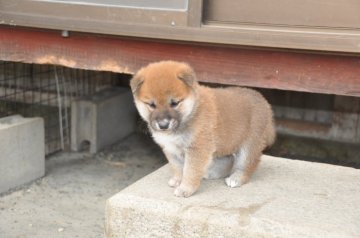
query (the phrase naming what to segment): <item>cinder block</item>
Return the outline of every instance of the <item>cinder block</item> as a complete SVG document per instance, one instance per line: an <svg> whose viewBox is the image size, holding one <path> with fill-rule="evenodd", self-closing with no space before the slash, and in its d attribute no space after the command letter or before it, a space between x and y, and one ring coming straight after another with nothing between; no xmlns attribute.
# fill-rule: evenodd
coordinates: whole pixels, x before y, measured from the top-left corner
<svg viewBox="0 0 360 238"><path fill-rule="evenodd" d="M237 188L230 188L226 186L223 179L215 180L204 180L199 191L194 195L188 198L178 198L173 195L173 188L167 187L167 181L170 177L170 167L167 165L140 180L109 199L106 205L106 229L105 233L107 238L134 237L210 237L287 238L319 237L336 238L358 238L360 233L360 211L359 207L360 195L360 170L346 167L292 160L267 156L263 157L258 169L249 183Z"/></svg>
<svg viewBox="0 0 360 238"><path fill-rule="evenodd" d="M44 123L42 118L24 118L18 115L6 117L0 119L0 193L4 192L10 189L32 181L44 175L45 171L45 155L44 132Z"/></svg>
<svg viewBox="0 0 360 238"><path fill-rule="evenodd" d="M102 91L90 96L74 101L71 106L71 149L74 151L80 151L84 142L90 142L90 153L95 153L105 147L114 143L130 134L135 130L136 122L136 109L133 102L133 98L130 89L124 88L111 88Z"/></svg>

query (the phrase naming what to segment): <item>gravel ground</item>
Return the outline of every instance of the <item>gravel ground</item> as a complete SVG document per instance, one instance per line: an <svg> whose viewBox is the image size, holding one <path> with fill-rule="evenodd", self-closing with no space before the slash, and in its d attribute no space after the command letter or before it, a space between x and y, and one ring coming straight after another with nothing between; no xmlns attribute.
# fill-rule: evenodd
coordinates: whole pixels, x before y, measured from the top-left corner
<svg viewBox="0 0 360 238"><path fill-rule="evenodd" d="M135 134L95 155L83 153L62 153L52 156L46 160L46 176L34 182L15 191L0 196L0 238L32 238L83 237L87 238L96 237L103 237L105 200L142 177L163 165L166 161L158 146L154 144L152 140L142 134ZM360 159L358 155L360 151L359 145L352 145L286 136L279 136L275 145L267 153L277 156L321 162L324 162L360 168Z"/></svg>
<svg viewBox="0 0 360 238"><path fill-rule="evenodd" d="M159 148L153 143L151 139L139 134L135 134L96 155L81 153L61 153L50 157L46 162L46 176L30 184L10 193L0 196L0 238L22 237L31 238L83 237L87 238L94 237L103 237L105 200L137 180L155 170L164 164L165 160Z"/></svg>

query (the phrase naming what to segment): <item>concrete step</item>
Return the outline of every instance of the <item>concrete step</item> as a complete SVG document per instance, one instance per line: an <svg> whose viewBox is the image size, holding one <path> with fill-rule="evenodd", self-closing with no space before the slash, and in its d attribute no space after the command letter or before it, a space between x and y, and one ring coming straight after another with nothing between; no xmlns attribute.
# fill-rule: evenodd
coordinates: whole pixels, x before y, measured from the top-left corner
<svg viewBox="0 0 360 238"><path fill-rule="evenodd" d="M173 189L167 186L167 181L171 175L167 165L140 180L112 197L107 201L106 210L106 237L252 237L280 238L315 237L337 238L360 237L360 170L344 167L286 159L268 156L263 156L260 166L249 183L239 188L228 188L222 180L204 180L200 189L196 194L189 198L178 198L173 195Z"/></svg>

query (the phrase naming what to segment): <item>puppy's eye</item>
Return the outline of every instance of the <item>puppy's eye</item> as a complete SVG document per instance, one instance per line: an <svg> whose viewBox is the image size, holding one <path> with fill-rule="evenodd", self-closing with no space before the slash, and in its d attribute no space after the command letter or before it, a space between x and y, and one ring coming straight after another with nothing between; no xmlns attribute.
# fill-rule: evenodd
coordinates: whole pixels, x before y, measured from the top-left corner
<svg viewBox="0 0 360 238"><path fill-rule="evenodd" d="M155 109L156 108L156 104L153 102L148 102L150 103L146 103L151 109Z"/></svg>
<svg viewBox="0 0 360 238"><path fill-rule="evenodd" d="M175 101L177 100L171 100L170 105L170 107L174 108L178 106L180 104L181 100Z"/></svg>

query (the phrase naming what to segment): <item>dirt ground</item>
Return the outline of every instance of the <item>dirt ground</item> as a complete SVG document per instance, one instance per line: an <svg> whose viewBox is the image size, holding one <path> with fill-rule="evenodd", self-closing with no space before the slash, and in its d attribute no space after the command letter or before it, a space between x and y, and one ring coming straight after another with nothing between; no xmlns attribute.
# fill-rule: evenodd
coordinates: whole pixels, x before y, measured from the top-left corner
<svg viewBox="0 0 360 238"><path fill-rule="evenodd" d="M45 177L19 189L0 196L0 238L32 238L83 237L87 238L96 237L103 237L105 200L142 177L162 166L166 161L159 148L150 138L142 134L134 134L96 155L92 155L85 153L60 153L52 156L46 160L46 173ZM268 154L290 158L330 163L360 168L359 145L348 145L311 139L283 136L279 136L276 143L271 150L267 151Z"/></svg>
<svg viewBox="0 0 360 238"><path fill-rule="evenodd" d="M0 238L32 238L83 237L87 238L94 237L103 237L105 200L137 180L160 167L165 163L165 159L157 146L148 138L142 135L135 134L94 156L83 153L61 153L50 157L46 162L46 176L16 191L0 196Z"/></svg>
<svg viewBox="0 0 360 238"><path fill-rule="evenodd" d="M355 168L360 169L360 148L359 144L354 144L331 141L309 138L300 137L285 135L278 135L275 143L270 149L266 151L266 154L285 158L332 164L337 165L351 167Z"/></svg>

